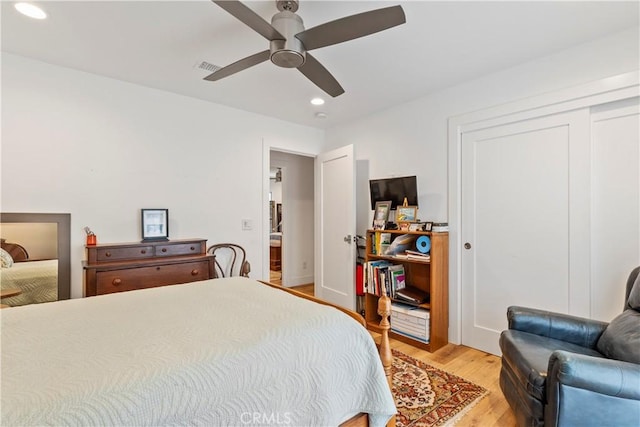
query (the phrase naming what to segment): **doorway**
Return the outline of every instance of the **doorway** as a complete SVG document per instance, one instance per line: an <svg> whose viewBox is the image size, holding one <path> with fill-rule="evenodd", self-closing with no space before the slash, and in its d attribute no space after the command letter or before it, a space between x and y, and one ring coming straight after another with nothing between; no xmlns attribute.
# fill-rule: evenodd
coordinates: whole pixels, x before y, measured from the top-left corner
<svg viewBox="0 0 640 427"><path fill-rule="evenodd" d="M270 149L269 228L269 255L270 281L286 287L291 287L314 284L314 158Z"/></svg>

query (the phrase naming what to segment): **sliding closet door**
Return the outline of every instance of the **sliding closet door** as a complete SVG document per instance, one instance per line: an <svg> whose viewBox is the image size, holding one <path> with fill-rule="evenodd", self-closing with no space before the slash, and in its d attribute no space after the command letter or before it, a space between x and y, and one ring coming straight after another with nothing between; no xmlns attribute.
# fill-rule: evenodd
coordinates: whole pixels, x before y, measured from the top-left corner
<svg viewBox="0 0 640 427"><path fill-rule="evenodd" d="M587 314L589 310L589 256L589 110L578 111L502 125L462 134L462 211L461 234L463 246L461 257L462 289L462 343L495 354L499 354L498 339L500 332L507 328L506 311L509 305L529 306L566 313Z"/></svg>
<svg viewBox="0 0 640 427"><path fill-rule="evenodd" d="M608 104L594 108L591 115L592 160L591 273L591 317L600 320L609 321L621 312L624 299L624 285L631 269L640 264L640 127L638 97L630 100Z"/></svg>

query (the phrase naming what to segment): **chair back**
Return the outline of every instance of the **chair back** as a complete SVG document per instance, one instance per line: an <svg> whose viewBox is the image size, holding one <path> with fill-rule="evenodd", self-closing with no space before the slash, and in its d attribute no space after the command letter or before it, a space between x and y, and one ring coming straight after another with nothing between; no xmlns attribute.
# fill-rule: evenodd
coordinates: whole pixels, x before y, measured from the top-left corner
<svg viewBox="0 0 640 427"><path fill-rule="evenodd" d="M628 278L626 287L625 298L624 310L633 308L629 304L629 298L634 287L634 286L640 286L640 282L638 282L638 277L640 274L640 265L632 270Z"/></svg>
<svg viewBox="0 0 640 427"><path fill-rule="evenodd" d="M250 264L246 259L246 251L239 245L231 243L221 243L210 246L207 250L208 253L215 256L215 277L220 278L236 276L249 277L250 268Z"/></svg>

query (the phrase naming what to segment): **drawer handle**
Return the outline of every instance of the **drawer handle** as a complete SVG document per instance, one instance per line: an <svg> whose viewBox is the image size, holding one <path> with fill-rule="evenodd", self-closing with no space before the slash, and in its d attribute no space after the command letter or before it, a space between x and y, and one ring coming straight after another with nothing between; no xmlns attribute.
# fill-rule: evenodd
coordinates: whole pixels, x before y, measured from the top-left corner
<svg viewBox="0 0 640 427"><path fill-rule="evenodd" d="M191 275L193 276L197 276L199 274L199 270L198 269L194 269L193 271L192 269Z"/></svg>
<svg viewBox="0 0 640 427"><path fill-rule="evenodd" d="M167 248L162 248L161 252L162 251L163 252L167 252Z"/></svg>
<svg viewBox="0 0 640 427"><path fill-rule="evenodd" d="M107 257L111 257L111 252L106 252L105 255Z"/></svg>
<svg viewBox="0 0 640 427"><path fill-rule="evenodd" d="M193 250L191 251L195 250L195 247L191 246L193 247L190 247L190 250Z"/></svg>
<svg viewBox="0 0 640 427"><path fill-rule="evenodd" d="M141 250L141 254L146 254L146 250L142 249L144 250Z"/></svg>
<svg viewBox="0 0 640 427"><path fill-rule="evenodd" d="M115 286L119 286L122 282L123 281L119 278L117 278L113 280L112 283Z"/></svg>
<svg viewBox="0 0 640 427"><path fill-rule="evenodd" d="M156 270L159 271L160 269L160 267L156 267Z"/></svg>

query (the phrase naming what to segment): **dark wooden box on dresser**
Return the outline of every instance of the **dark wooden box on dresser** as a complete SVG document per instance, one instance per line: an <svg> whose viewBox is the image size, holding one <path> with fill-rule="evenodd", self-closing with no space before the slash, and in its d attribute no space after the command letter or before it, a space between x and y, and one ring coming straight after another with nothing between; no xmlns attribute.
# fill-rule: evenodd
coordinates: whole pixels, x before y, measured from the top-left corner
<svg viewBox="0 0 640 427"><path fill-rule="evenodd" d="M83 262L85 275L84 292L85 296L93 296L111 293L205 280L214 278L214 263L215 257L206 253L206 239L179 240L133 243L101 244L93 246L86 246L87 260Z"/></svg>

